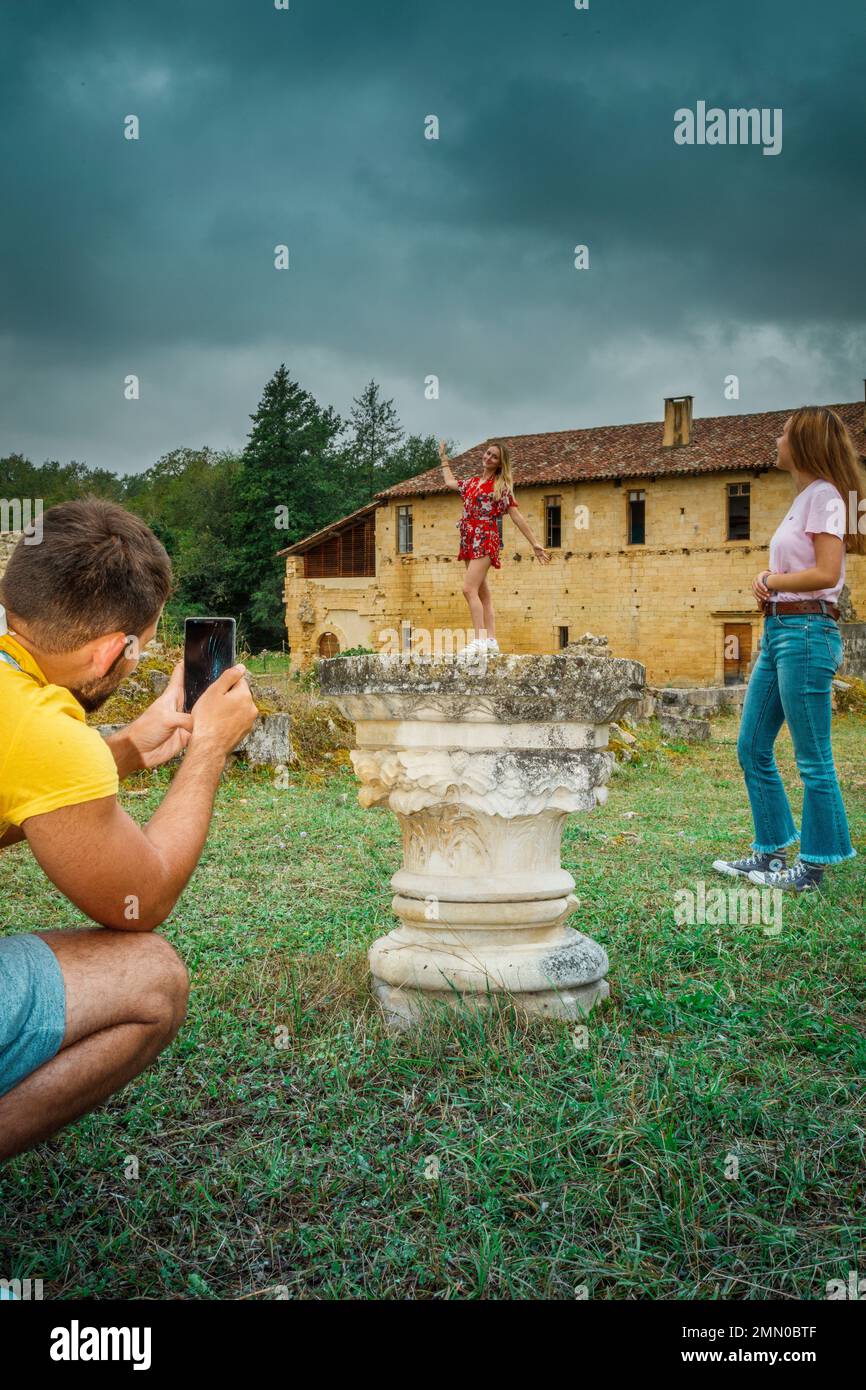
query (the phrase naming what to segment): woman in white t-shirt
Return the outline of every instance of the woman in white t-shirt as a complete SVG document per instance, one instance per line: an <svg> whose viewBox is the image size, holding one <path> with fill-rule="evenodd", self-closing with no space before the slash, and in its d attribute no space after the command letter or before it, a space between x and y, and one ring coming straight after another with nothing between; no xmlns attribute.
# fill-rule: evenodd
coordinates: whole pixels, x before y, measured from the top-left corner
<svg viewBox="0 0 866 1390"><path fill-rule="evenodd" d="M843 655L837 604L845 579L845 552L866 553L866 538L857 525L861 516L866 531L866 477L847 427L835 411L822 407L805 407L792 413L777 444L776 466L791 474L797 492L770 543L769 566L756 577L751 588L765 616L760 654L748 684L738 742L738 758L743 769L755 827L752 854L734 861L716 860L713 868L730 876L743 876L763 886L800 891L819 887L826 866L855 856L834 765L831 742L831 685ZM788 724L804 789L802 832L798 834L772 749L783 722ZM799 858L788 868L785 850L800 839Z"/></svg>

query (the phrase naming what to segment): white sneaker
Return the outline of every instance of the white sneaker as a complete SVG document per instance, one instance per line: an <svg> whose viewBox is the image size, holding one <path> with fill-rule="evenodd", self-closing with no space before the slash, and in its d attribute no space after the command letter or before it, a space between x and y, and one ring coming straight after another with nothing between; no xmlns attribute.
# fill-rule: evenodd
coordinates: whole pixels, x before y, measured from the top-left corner
<svg viewBox="0 0 866 1390"><path fill-rule="evenodd" d="M478 661L482 655L486 656L488 648L486 642L480 639L475 639L457 653L455 659L459 661L468 662Z"/></svg>
<svg viewBox="0 0 866 1390"><path fill-rule="evenodd" d="M501 654L498 642L495 638L487 638L486 645L488 654L493 655Z"/></svg>

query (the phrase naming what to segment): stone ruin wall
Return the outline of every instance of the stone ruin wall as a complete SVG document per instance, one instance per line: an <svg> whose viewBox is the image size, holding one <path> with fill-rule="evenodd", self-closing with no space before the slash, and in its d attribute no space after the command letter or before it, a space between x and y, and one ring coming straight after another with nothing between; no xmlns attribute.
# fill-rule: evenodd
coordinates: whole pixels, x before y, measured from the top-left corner
<svg viewBox="0 0 866 1390"><path fill-rule="evenodd" d="M4 573L7 564L12 552L17 544L21 533L0 531L0 577Z"/></svg>

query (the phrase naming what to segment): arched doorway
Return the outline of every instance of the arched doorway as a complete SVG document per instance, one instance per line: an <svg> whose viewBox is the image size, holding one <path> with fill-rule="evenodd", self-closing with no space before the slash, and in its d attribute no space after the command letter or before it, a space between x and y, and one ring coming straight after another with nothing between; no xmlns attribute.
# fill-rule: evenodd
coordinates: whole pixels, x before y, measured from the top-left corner
<svg viewBox="0 0 866 1390"><path fill-rule="evenodd" d="M320 658L327 659L337 656L340 651L340 645L337 636L331 632L326 632L320 635L318 642L318 654Z"/></svg>

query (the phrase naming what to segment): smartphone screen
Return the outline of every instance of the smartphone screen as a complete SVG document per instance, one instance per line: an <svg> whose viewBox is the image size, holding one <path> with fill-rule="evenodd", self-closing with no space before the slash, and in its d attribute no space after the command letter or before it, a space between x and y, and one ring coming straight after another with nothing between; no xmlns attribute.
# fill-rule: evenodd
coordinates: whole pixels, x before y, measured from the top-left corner
<svg viewBox="0 0 866 1390"><path fill-rule="evenodd" d="M203 618L187 618L185 622L184 663L184 710L188 713L205 690L228 668L236 663L236 624L234 618L216 617Z"/></svg>

